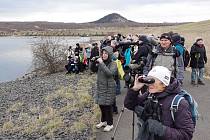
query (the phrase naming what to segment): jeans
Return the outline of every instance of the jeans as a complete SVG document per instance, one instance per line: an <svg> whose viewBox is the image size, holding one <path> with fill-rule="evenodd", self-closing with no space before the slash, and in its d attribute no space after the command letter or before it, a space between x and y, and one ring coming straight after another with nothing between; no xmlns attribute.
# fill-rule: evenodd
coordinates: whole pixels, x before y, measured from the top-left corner
<svg viewBox="0 0 210 140"><path fill-rule="evenodd" d="M115 80L116 84L116 95L122 94L121 93L121 89L120 80L118 79Z"/></svg>
<svg viewBox="0 0 210 140"><path fill-rule="evenodd" d="M196 79L199 81L203 81L204 69L205 68L197 68L199 69L196 68L192 68L191 77L191 81L194 81L195 83Z"/></svg>

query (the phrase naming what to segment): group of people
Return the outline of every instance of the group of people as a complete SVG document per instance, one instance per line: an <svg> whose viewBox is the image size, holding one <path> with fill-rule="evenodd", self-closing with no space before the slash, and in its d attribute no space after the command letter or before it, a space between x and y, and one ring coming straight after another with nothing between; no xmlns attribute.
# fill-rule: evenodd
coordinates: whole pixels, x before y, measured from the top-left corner
<svg viewBox="0 0 210 140"><path fill-rule="evenodd" d="M66 71L67 69L67 74L75 73L78 74L79 72L83 72L85 70L89 68L90 62L91 59L97 56L99 56L99 51L98 44L96 43L86 45L88 46L83 47L78 43L77 43L75 48L74 48L71 46L69 46L69 47L65 52L67 59L68 62L66 66L65 64Z"/></svg>
<svg viewBox="0 0 210 140"><path fill-rule="evenodd" d="M192 139L195 126L195 122L192 118L192 114L189 102L184 98L180 98L179 105L175 110L176 114L172 116L172 110L171 103L176 96L183 90L184 71L189 62L188 57L190 57L190 67L192 68L191 81L192 85L196 84L196 79L198 80L198 84L205 85L203 78L205 62L207 64L207 58L204 43L202 38L198 38L193 45L188 55L184 44L184 39L178 34L173 34L170 32L161 34L158 43L152 43L150 38L146 36L138 36L138 43L133 43L131 36L124 38L118 35L114 40L111 36L103 42L102 42L100 54L101 57L96 60L98 64L97 79L97 91L94 96L96 104L99 105L101 112L101 118L100 123L95 126L99 128L105 127L103 131L111 131L113 128L113 116L112 112L114 102L115 104L117 87L116 76L119 78L121 74L119 68L123 68L128 65L129 66L131 62L141 64L142 57L147 59L143 62L141 75L136 75L135 80L132 86L128 88L128 92L124 102L125 107L136 112L141 124L137 139L152 140L167 139L188 140ZM140 81L145 76L154 79L154 83L146 84ZM117 66L116 59L121 60L121 67ZM120 55L116 57L112 54L116 53ZM141 90L141 89L146 86L146 90ZM136 48L131 46L138 46Z"/></svg>

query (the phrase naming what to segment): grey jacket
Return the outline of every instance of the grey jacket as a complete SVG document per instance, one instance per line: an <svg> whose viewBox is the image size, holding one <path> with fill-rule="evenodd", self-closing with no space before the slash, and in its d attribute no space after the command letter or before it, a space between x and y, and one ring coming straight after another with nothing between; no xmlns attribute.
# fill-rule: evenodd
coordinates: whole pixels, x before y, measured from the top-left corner
<svg viewBox="0 0 210 140"><path fill-rule="evenodd" d="M180 81L182 82L184 78L184 64L183 60L182 55L178 54L179 52L173 48L174 46L169 47L167 50L162 50L164 49L160 46L155 46L152 51L152 53L148 55L147 60L147 62L144 68L143 74L144 73L146 76L150 70L151 70L153 66L162 66L167 67L171 72L172 70L172 74L176 74L173 76L175 77ZM174 65L174 62L175 63L177 64ZM176 68L174 67L175 66L176 66Z"/></svg>
<svg viewBox="0 0 210 140"><path fill-rule="evenodd" d="M113 50L112 47L106 46L108 47L104 47L103 50L106 50L109 54L108 60L99 64L98 68L97 79L97 91L95 95L94 94L95 102L96 104L103 105L112 105L114 102L116 95L116 84L114 79L114 75L118 74L117 73L117 67L116 63L112 61Z"/></svg>

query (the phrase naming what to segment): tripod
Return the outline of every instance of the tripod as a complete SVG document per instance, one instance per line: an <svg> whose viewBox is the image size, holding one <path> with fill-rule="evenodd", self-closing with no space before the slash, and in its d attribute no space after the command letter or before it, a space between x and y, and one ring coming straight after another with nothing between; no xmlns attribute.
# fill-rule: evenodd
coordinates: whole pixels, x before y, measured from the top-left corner
<svg viewBox="0 0 210 140"><path fill-rule="evenodd" d="M113 135L112 134L111 140L114 140L115 134L117 130L119 123L121 119L122 115L124 112L125 107L123 106L121 110L120 114L117 120L116 126L114 130ZM133 115L132 128L132 140L134 140L134 127L135 123L134 125L135 118L135 115L133 110Z"/></svg>

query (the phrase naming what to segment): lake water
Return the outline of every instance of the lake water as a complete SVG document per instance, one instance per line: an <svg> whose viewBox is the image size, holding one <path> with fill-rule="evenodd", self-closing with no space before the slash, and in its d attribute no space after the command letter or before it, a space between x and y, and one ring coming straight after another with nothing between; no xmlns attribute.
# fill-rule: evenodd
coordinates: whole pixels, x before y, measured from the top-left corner
<svg viewBox="0 0 210 140"><path fill-rule="evenodd" d="M32 69L32 57L31 48L30 44L38 38L30 37L0 37L0 82L11 81L9 80L14 80L17 78L22 76L26 73L30 72ZM90 38L70 37L62 37L62 44L66 45L68 49L68 45L75 45L75 43L88 41L89 39Z"/></svg>

